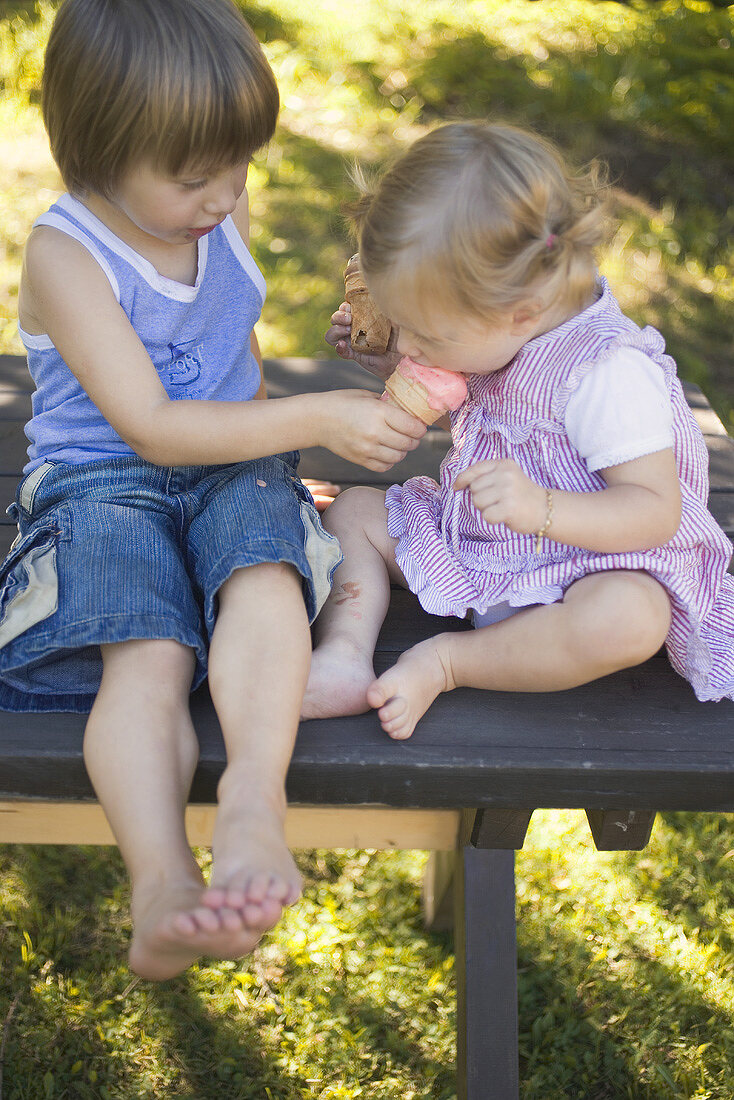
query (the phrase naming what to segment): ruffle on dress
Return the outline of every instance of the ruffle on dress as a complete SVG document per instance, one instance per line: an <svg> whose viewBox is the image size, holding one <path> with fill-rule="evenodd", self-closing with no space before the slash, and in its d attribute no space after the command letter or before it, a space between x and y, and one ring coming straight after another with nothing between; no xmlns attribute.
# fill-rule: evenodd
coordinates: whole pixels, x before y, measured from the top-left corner
<svg viewBox="0 0 734 1100"><path fill-rule="evenodd" d="M543 540L541 554L534 554L534 536L527 536L527 553L508 553L500 538L503 530L514 544L519 536L500 525L493 530L499 541L461 541L461 547L453 550L447 535L446 511L452 506L460 508L460 493L442 509L440 487L429 477L412 478L405 486L394 485L387 491L388 533L399 541L394 556L411 590L429 614L464 618L471 611L482 613L498 603L508 602L513 608L558 602L571 584L587 575L621 569L647 572L666 588L671 599L672 619L665 645L673 668L692 683L696 696L703 701L734 698L734 578L725 571L732 545L696 499L688 499L688 509L708 531L709 540L686 547L669 544L652 550L610 554L596 553Z"/></svg>

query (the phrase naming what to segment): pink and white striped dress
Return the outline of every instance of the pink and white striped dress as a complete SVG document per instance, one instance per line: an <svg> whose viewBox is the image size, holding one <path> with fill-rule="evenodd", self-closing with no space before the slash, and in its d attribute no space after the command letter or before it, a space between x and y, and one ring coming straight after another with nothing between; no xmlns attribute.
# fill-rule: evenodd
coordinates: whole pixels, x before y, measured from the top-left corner
<svg viewBox="0 0 734 1100"><path fill-rule="evenodd" d="M672 604L672 623L665 643L672 666L691 682L699 700L734 698L734 578L726 572L733 546L707 509L708 458L704 440L683 395L673 360L664 351L664 339L652 326L641 330L622 313L605 280L600 281L602 296L584 312L526 344L506 368L490 374L468 376L469 398L452 416L452 447L441 465L440 484L422 475L387 490L388 533L399 540L395 557L411 589L429 613L464 617L470 609L481 612L506 601L514 607L557 602L571 583L588 574L612 569L645 570L667 588ZM452 488L459 471L476 462L493 458L512 458L539 485L571 491L599 491L606 487L601 475L589 469L566 435L564 413L571 395L593 365L624 347L638 348L663 368L673 412L674 445L682 491L682 520L675 538L661 547L638 552L598 553L544 539L539 554L534 554L535 536L517 534L502 524L488 525L473 507L468 492L457 494Z"/></svg>

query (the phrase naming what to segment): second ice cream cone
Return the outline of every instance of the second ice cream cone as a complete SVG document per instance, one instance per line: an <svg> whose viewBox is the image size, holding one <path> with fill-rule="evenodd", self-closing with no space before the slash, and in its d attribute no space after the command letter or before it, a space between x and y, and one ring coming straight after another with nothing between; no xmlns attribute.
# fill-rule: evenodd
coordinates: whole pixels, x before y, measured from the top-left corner
<svg viewBox="0 0 734 1100"><path fill-rule="evenodd" d="M377 354L383 354L388 347L392 326L390 320L379 311L367 290L359 263L359 254L355 254L349 261L345 270L345 297L351 308L352 313L351 344L355 350Z"/></svg>

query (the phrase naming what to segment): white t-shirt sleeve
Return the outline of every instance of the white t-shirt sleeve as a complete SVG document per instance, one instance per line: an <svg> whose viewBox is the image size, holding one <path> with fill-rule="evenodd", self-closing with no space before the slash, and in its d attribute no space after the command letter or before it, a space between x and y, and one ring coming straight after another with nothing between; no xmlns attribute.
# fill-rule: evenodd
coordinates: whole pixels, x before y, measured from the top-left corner
<svg viewBox="0 0 734 1100"><path fill-rule="evenodd" d="M651 358L637 349L625 347L598 363L588 372L572 395L566 408L565 423L568 437L592 472L620 464L671 447L674 441L672 408L662 368Z"/></svg>

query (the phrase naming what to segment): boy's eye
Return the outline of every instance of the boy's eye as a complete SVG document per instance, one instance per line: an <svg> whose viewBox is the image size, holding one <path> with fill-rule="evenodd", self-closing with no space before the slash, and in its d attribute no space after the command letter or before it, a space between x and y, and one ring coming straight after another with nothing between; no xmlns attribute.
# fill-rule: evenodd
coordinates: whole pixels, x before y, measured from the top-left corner
<svg viewBox="0 0 734 1100"><path fill-rule="evenodd" d="M206 186L208 181L205 179L199 179L201 180L189 181L183 181L181 185L186 190L196 190L201 189Z"/></svg>

